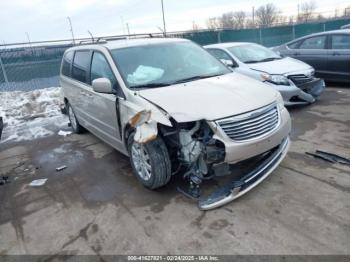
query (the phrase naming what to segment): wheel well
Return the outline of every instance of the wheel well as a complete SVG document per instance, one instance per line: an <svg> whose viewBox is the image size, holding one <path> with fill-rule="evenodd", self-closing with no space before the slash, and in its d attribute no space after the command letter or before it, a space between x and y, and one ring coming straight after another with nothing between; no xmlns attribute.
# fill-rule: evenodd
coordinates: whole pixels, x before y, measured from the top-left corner
<svg viewBox="0 0 350 262"><path fill-rule="evenodd" d="M125 127L124 130L124 143L127 148L127 142L130 135L135 129L128 123Z"/></svg>

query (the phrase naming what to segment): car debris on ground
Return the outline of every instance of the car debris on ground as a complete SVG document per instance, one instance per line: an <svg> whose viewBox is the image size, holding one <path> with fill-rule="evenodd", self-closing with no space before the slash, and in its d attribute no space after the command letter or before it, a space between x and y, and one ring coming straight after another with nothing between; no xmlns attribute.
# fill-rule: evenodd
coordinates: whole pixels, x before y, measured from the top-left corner
<svg viewBox="0 0 350 262"><path fill-rule="evenodd" d="M7 176L2 176L0 179L0 185L4 185L10 182L9 179L9 177Z"/></svg>
<svg viewBox="0 0 350 262"><path fill-rule="evenodd" d="M58 133L59 136L64 136L65 137L72 134L72 131L66 131L60 130Z"/></svg>
<svg viewBox="0 0 350 262"><path fill-rule="evenodd" d="M46 178L44 179L40 179L34 180L28 185L35 187L37 186L41 186L45 184L48 179Z"/></svg>
<svg viewBox="0 0 350 262"><path fill-rule="evenodd" d="M64 166L57 167L56 170L58 172L63 170L67 168L67 166L63 165Z"/></svg>
<svg viewBox="0 0 350 262"><path fill-rule="evenodd" d="M346 165L350 165L350 159L340 156L336 154L323 151L317 149L315 153L306 152L306 154L312 156L316 158L319 158L332 163L338 163Z"/></svg>

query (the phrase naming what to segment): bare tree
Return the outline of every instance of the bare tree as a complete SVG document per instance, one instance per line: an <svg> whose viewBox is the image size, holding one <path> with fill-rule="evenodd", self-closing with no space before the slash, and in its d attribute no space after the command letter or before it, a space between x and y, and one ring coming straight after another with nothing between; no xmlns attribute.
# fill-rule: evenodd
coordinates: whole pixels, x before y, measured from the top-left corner
<svg viewBox="0 0 350 262"><path fill-rule="evenodd" d="M318 14L315 19L318 21L322 21L327 19L322 15L322 14Z"/></svg>
<svg viewBox="0 0 350 262"><path fill-rule="evenodd" d="M264 26L264 27L273 25L273 24L277 22L279 18L279 11L275 5L271 3L264 5L259 7L255 12L257 24L260 26Z"/></svg>
<svg viewBox="0 0 350 262"><path fill-rule="evenodd" d="M289 16L288 19L288 23L289 25L293 25L294 23L294 16Z"/></svg>
<svg viewBox="0 0 350 262"><path fill-rule="evenodd" d="M233 13L233 28L238 29L243 29L245 27L246 17L246 13L243 11L237 11Z"/></svg>
<svg viewBox="0 0 350 262"><path fill-rule="evenodd" d="M222 28L233 28L234 26L234 20L233 22L234 17L234 13L232 12L228 12L223 14L221 14L223 15L219 18L220 22Z"/></svg>
<svg viewBox="0 0 350 262"><path fill-rule="evenodd" d="M350 16L350 6L349 6L345 8L344 11L344 17Z"/></svg>
<svg viewBox="0 0 350 262"><path fill-rule="evenodd" d="M299 22L305 22L305 23L310 21L311 20L312 20L314 13L317 7L316 2L312 0L311 1L302 3L300 7L300 13L298 19Z"/></svg>
<svg viewBox="0 0 350 262"><path fill-rule="evenodd" d="M247 18L246 17L245 24L245 28L255 28L256 26L256 25L255 21L251 20L253 19Z"/></svg>
<svg viewBox="0 0 350 262"><path fill-rule="evenodd" d="M192 31L199 31L200 29L199 25L194 21L193 20L192 27Z"/></svg>
<svg viewBox="0 0 350 262"><path fill-rule="evenodd" d="M207 28L211 30L214 30L220 28L220 22L218 18L216 17L211 17L213 18L209 18L206 22Z"/></svg>

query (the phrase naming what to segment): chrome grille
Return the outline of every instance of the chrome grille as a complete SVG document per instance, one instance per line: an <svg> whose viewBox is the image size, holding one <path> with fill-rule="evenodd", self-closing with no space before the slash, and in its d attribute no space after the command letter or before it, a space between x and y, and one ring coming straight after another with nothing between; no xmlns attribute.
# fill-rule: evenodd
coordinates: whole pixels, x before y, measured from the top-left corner
<svg viewBox="0 0 350 262"><path fill-rule="evenodd" d="M243 141L250 140L266 135L274 130L278 126L279 122L279 116L278 109L276 104L272 104L270 105L251 112L223 119L217 121L218 125L220 126L227 136L236 141Z"/></svg>
<svg viewBox="0 0 350 262"><path fill-rule="evenodd" d="M289 75L288 78L296 85L303 84L311 81L315 78L314 77L313 75L308 76L303 74L296 74L294 75Z"/></svg>

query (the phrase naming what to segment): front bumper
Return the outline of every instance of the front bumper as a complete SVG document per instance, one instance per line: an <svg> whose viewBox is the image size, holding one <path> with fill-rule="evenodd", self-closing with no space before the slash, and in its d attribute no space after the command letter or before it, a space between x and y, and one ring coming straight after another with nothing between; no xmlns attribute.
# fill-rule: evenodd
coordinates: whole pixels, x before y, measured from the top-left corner
<svg viewBox="0 0 350 262"><path fill-rule="evenodd" d="M272 150L271 154L263 161L253 170L239 179L240 180L235 180L228 184L211 194L207 198L199 200L199 208L202 210L208 210L213 209L226 204L241 196L246 193L252 189L260 183L271 174L287 154L290 144L289 137L285 137L281 144L279 146Z"/></svg>
<svg viewBox="0 0 350 262"><path fill-rule="evenodd" d="M283 140L290 134L291 128L291 121L289 113L286 108L283 107L279 113L279 119L280 117L279 125L273 132L269 133L265 136L258 139L254 139L249 141L241 142L234 141L227 136L220 126L215 126L216 130L215 134L213 138L221 141L225 146L225 157L224 162L229 164L233 164L250 158L261 154L268 151L282 143Z"/></svg>
<svg viewBox="0 0 350 262"><path fill-rule="evenodd" d="M314 103L316 99L322 92L325 88L325 82L321 79L316 78L306 83L300 84L298 86L294 85L289 86L279 85L270 84L273 88L280 92L283 98L285 106L296 105L300 105Z"/></svg>

